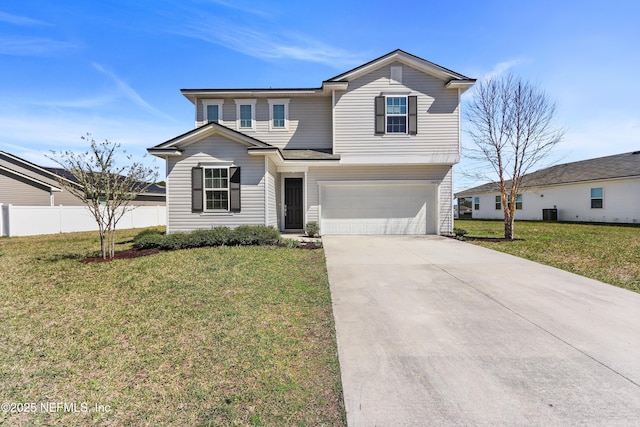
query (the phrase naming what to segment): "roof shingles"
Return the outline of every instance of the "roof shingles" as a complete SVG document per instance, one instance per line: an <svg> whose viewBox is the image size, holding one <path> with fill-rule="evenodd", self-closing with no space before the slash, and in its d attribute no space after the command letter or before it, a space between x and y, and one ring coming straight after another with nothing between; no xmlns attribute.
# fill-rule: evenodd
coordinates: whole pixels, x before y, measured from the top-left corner
<svg viewBox="0 0 640 427"><path fill-rule="evenodd" d="M626 153L581 161L558 165L543 169L523 176L521 187L526 188L544 187L545 186L610 179L640 176L640 150ZM456 193L454 197L466 197L482 193L500 191L498 182L492 182Z"/></svg>

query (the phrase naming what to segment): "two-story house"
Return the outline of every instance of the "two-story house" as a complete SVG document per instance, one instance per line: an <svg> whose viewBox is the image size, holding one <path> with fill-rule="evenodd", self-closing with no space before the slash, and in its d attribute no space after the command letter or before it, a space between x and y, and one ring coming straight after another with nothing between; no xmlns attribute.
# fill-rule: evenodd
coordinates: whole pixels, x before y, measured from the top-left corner
<svg viewBox="0 0 640 427"><path fill-rule="evenodd" d="M320 88L250 89L183 89L181 93L195 105L195 129L147 150L152 154L167 160L167 229L169 233L217 226L270 225L284 231L302 229L308 221L318 221L321 234L436 234L452 232L452 167L460 159L460 95L476 81L401 50L397 50L323 82Z"/></svg>

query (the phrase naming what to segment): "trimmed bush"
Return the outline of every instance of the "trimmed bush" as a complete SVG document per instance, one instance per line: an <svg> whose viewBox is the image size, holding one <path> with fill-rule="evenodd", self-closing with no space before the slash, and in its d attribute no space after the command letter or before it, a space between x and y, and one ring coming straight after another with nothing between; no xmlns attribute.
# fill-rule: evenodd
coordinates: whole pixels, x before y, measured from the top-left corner
<svg viewBox="0 0 640 427"><path fill-rule="evenodd" d="M154 228L149 228L143 230L136 235L133 239L134 243L141 239L147 236L162 236L166 233L158 229Z"/></svg>
<svg viewBox="0 0 640 427"><path fill-rule="evenodd" d="M318 235L319 231L319 227L318 223L314 221L311 221L307 223L305 227L305 231L308 237L314 237Z"/></svg>
<svg viewBox="0 0 640 427"><path fill-rule="evenodd" d="M242 245L272 245L278 242L280 238L280 232L273 227L261 226L240 226L234 229L233 228L232 243L229 244Z"/></svg>
<svg viewBox="0 0 640 427"><path fill-rule="evenodd" d="M241 245L247 246L252 245L273 245L278 243L280 238L280 232L273 227L261 226L241 226L234 229L226 227L217 227L210 229L195 230L187 233L183 232L179 232L165 235L158 231L154 232L146 230L134 239L133 248L140 249L158 248L164 250L171 250L228 245L230 246Z"/></svg>
<svg viewBox="0 0 640 427"><path fill-rule="evenodd" d="M134 237L134 242L133 247L140 250L145 249L160 248L164 243L165 235L161 234L149 233L140 237L138 236Z"/></svg>

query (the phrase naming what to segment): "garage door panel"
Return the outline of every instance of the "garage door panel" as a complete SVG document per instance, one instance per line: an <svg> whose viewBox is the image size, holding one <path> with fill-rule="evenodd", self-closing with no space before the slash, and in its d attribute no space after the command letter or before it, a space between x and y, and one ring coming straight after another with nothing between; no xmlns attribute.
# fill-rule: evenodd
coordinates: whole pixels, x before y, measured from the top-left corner
<svg viewBox="0 0 640 427"><path fill-rule="evenodd" d="M344 183L343 185L329 186L323 188L321 200L321 232L326 235L333 234L423 234L435 232L435 217L434 213L436 188L432 185L418 184L414 185L400 184L383 185L379 184L359 185L351 185Z"/></svg>

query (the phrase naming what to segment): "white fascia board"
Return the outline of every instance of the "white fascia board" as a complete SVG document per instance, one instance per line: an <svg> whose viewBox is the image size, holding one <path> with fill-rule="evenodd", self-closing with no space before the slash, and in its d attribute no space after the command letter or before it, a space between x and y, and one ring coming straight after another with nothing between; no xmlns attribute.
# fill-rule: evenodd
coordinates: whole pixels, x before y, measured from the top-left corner
<svg viewBox="0 0 640 427"><path fill-rule="evenodd" d="M450 80L445 86L446 88L451 89L460 89L460 94L464 93L467 90L474 86L474 85L476 81L474 80Z"/></svg>
<svg viewBox="0 0 640 427"><path fill-rule="evenodd" d="M456 153L449 153L445 154L419 155L374 155L344 154L341 155L340 164L357 165L385 165L419 164L436 165L452 165L460 162L460 155Z"/></svg>

